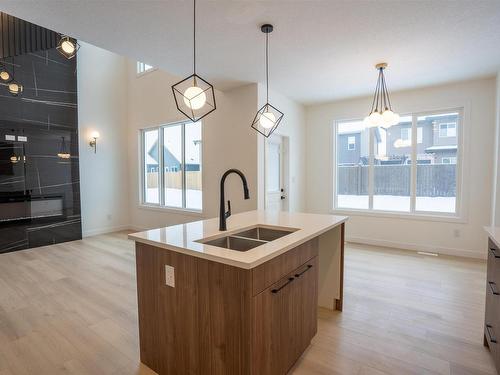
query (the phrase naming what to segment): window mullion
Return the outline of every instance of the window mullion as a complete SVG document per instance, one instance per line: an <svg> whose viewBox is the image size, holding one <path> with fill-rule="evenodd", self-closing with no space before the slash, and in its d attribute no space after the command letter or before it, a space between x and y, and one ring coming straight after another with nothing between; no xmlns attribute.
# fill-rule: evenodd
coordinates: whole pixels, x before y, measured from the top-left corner
<svg viewBox="0 0 500 375"><path fill-rule="evenodd" d="M368 181L368 185L369 205L369 210L373 210L373 205L374 183L374 128L371 128L369 134L369 158Z"/></svg>
<svg viewBox="0 0 500 375"><path fill-rule="evenodd" d="M164 181L165 177L164 164L164 134L163 127L159 127L158 129L159 149L159 179L160 199L160 204L161 206L165 206L165 194Z"/></svg>
<svg viewBox="0 0 500 375"><path fill-rule="evenodd" d="M418 137L417 124L417 116L412 114L411 143L411 169L410 202L410 212L415 212L416 201L417 177L417 152L418 142L417 135Z"/></svg>
<svg viewBox="0 0 500 375"><path fill-rule="evenodd" d="M185 146L185 128L186 124L184 122L181 126L181 138L182 146L181 144L182 164L181 172L182 184L182 207L186 209L186 167Z"/></svg>

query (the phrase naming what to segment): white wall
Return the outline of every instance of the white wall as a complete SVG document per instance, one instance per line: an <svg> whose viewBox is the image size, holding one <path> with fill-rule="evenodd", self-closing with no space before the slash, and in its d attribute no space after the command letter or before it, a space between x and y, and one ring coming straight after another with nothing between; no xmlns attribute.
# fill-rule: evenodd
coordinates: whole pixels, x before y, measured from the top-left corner
<svg viewBox="0 0 500 375"><path fill-rule="evenodd" d="M129 223L127 150L127 118L126 107L127 103L126 60L121 56L80 41L81 47L78 53L78 106L80 183L83 236L93 235L127 228ZM100 134L96 155L89 145L90 133L96 129Z"/></svg>
<svg viewBox="0 0 500 375"><path fill-rule="evenodd" d="M352 241L458 255L484 258L486 254L486 235L482 228L490 223L493 176L493 159L495 124L495 79L490 78L422 89L392 93L391 100L398 113L406 113L460 107L464 107L464 118L466 165L464 165L464 188L465 222L461 223L358 215L352 215L346 227L346 238ZM371 97L365 97L306 107L307 127L307 205L309 212L330 213L332 205L332 183L331 132L334 121L340 119L364 118L371 105ZM455 237L455 230L459 231L459 237Z"/></svg>
<svg viewBox="0 0 500 375"><path fill-rule="evenodd" d="M139 145L139 129L185 120L183 115L176 109L170 86L176 83L180 78L158 70L136 77L135 62L130 61L128 65L128 141L129 199L130 221L133 228L138 229L164 226L218 216L219 204L219 179L228 168L239 168L247 177L251 199L244 201L241 181L237 175L231 175L226 181L226 200L231 199L233 213L257 209L257 134L249 127L257 108L257 85L253 84L223 93L216 90L217 110L202 120L202 129L203 211L201 215L172 210L144 208L140 206Z"/></svg>
<svg viewBox="0 0 500 375"><path fill-rule="evenodd" d="M496 92L495 107L496 115L495 138L495 148L493 156L494 162L494 179L492 197L492 206L491 225L496 226L500 226L500 71L496 78Z"/></svg>
<svg viewBox="0 0 500 375"><path fill-rule="evenodd" d="M275 133L283 136L288 137L288 155L289 161L288 182L289 190L286 194L288 200L289 211L306 211L306 170L307 166L306 159L306 126L305 107L302 105L275 91L270 91L269 98L270 103L285 114L281 123L275 131ZM258 140L259 160L258 158L259 174L259 208L265 208L265 160L264 158L265 138L259 135ZM258 84L258 94L259 108L263 106L266 102L266 86L263 84Z"/></svg>

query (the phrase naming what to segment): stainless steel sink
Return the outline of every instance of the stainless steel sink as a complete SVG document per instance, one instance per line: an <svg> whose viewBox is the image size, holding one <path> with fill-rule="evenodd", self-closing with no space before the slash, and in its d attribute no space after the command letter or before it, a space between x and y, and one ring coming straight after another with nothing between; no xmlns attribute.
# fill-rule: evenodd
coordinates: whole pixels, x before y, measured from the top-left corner
<svg viewBox="0 0 500 375"><path fill-rule="evenodd" d="M248 238L265 241L267 242L272 241L287 235L296 231L298 229L292 228L288 228L278 229L260 226L258 226L254 228L232 234L235 236Z"/></svg>
<svg viewBox="0 0 500 375"><path fill-rule="evenodd" d="M243 252L285 236L298 230L297 228L279 227L270 227L258 225L238 232L233 233L229 235L211 239L203 239L196 241L204 244Z"/></svg>
<svg viewBox="0 0 500 375"><path fill-rule="evenodd" d="M238 251L247 251L251 249L266 243L266 241L262 241L245 238L229 236L222 237L207 241L202 243L209 245L225 248Z"/></svg>

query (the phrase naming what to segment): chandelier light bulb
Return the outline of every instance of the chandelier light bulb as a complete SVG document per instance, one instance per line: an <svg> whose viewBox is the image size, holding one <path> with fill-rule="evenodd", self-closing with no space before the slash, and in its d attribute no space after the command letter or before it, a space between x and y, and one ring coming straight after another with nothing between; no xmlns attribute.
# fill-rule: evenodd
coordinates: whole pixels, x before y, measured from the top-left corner
<svg viewBox="0 0 500 375"><path fill-rule="evenodd" d="M13 95L17 95L21 93L23 91L23 87L22 85L17 83L18 82L12 82L8 84L8 88L9 92Z"/></svg>
<svg viewBox="0 0 500 375"><path fill-rule="evenodd" d="M76 47L74 43L73 43L69 40L65 39L61 44L61 48L66 54L71 55L75 52Z"/></svg>
<svg viewBox="0 0 500 375"><path fill-rule="evenodd" d="M385 126L390 126L394 125L393 120L394 122L394 112L389 109L386 109L382 114L382 116L383 122Z"/></svg>
<svg viewBox="0 0 500 375"><path fill-rule="evenodd" d="M375 111L368 116L369 122L368 126L371 127L377 127L381 125L382 123L382 116L379 112Z"/></svg>
<svg viewBox="0 0 500 375"><path fill-rule="evenodd" d="M270 129L271 128L275 125L276 119L275 115L271 112L264 112L260 117L259 122L262 127L266 129Z"/></svg>
<svg viewBox="0 0 500 375"><path fill-rule="evenodd" d="M205 105L206 101L206 95L204 91L200 87L196 86L192 86L185 90L184 95L183 93L184 99L183 97L184 102L189 109L197 110L201 108Z"/></svg>
<svg viewBox="0 0 500 375"><path fill-rule="evenodd" d="M0 79L5 82L9 81L11 77L9 72L7 70L3 69L0 72Z"/></svg>

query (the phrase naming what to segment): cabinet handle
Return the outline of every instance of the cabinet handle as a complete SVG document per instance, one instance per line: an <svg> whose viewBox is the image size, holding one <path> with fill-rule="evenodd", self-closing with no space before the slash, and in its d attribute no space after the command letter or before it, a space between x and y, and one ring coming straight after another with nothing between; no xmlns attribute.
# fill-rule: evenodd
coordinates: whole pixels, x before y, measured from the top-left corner
<svg viewBox="0 0 500 375"><path fill-rule="evenodd" d="M490 250L492 254L495 258L500 258L500 254L499 254L497 249L495 248L490 248Z"/></svg>
<svg viewBox="0 0 500 375"><path fill-rule="evenodd" d="M295 274L295 277L299 278L297 277L299 277L306 272L311 268L314 266L312 265L307 265L307 268L302 271L302 272Z"/></svg>
<svg viewBox="0 0 500 375"><path fill-rule="evenodd" d="M497 289L496 284L495 282L490 282L492 281L488 282L489 285L491 290L494 295L500 295L500 293Z"/></svg>
<svg viewBox="0 0 500 375"><path fill-rule="evenodd" d="M497 343L496 337L495 337L493 333L492 335L493 329L492 325L486 324L486 328L489 338L492 343Z"/></svg>
<svg viewBox="0 0 500 375"><path fill-rule="evenodd" d="M287 282L283 284L283 285L276 289L272 289L271 292L274 293L278 293L280 291L294 280L294 278L292 277L290 277Z"/></svg>

